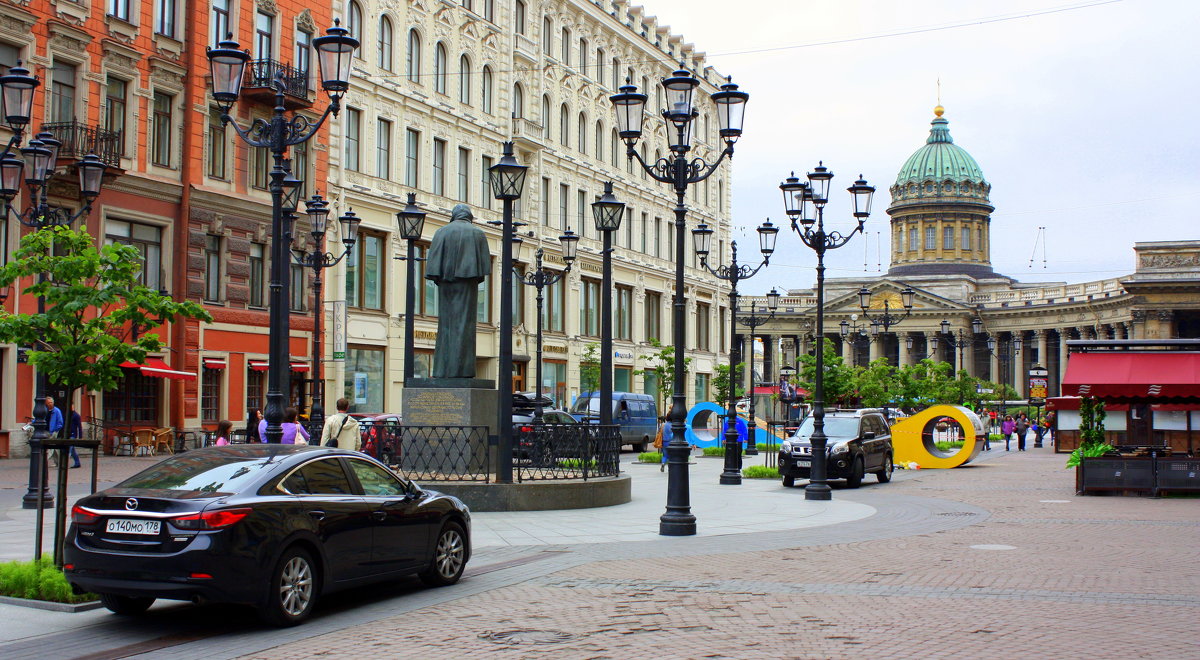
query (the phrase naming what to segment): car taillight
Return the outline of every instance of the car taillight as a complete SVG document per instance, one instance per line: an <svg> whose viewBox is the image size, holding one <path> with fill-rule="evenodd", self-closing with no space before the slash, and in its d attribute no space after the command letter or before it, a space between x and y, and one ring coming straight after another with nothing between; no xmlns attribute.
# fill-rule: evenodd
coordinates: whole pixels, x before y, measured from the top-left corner
<svg viewBox="0 0 1200 660"><path fill-rule="evenodd" d="M171 519L172 524L181 529L198 530L205 530L218 529L230 526L238 522L251 513L252 509L248 508L240 508L236 509L223 509L182 516Z"/></svg>
<svg viewBox="0 0 1200 660"><path fill-rule="evenodd" d="M523 433L529 433L533 431L533 427L529 426L521 426L520 428L519 426L519 431Z"/></svg>
<svg viewBox="0 0 1200 660"><path fill-rule="evenodd" d="M99 515L85 509L79 505L75 505L71 512L72 522L78 524L90 524L95 522L99 519Z"/></svg>

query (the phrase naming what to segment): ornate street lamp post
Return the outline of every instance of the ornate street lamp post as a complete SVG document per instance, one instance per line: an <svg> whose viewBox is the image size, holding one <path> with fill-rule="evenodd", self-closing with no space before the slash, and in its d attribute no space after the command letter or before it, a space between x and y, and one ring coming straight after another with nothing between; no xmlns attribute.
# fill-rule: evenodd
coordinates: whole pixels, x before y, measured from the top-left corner
<svg viewBox="0 0 1200 660"><path fill-rule="evenodd" d="M601 347L599 424L603 426L612 424L612 386L613 371L612 360L613 356L612 341L612 236L620 227L625 209L625 204L617 200L612 193L612 181L605 183L604 194L592 205L595 227L603 236L601 302Z"/></svg>
<svg viewBox="0 0 1200 660"><path fill-rule="evenodd" d="M405 388L409 387L415 376L415 352L414 343L415 321L416 262L424 259L416 257L415 243L421 239L426 215L417 205L415 193L408 193L406 206L396 214L401 237L407 242L406 265L405 318L404 367L403 375Z"/></svg>
<svg viewBox="0 0 1200 660"><path fill-rule="evenodd" d="M1021 353L1023 346L1023 338L1019 335L1014 335L1009 342L999 344L996 336L990 334L986 335L986 344L988 352L997 359L1000 369L1000 385L1011 387L1009 375L1009 365L1013 358ZM1006 413L1006 399L1002 390L1001 395L1001 417ZM978 318L972 322L973 326L978 322L981 328L981 324Z"/></svg>
<svg viewBox="0 0 1200 660"><path fill-rule="evenodd" d="M815 368L813 411L814 428L810 439L813 453L813 461L810 481L805 490L805 500L831 500L831 491L826 480L826 455L827 437L824 431L824 255L829 250L842 247L857 233L862 231L870 210L874 189L861 177L848 189L853 200L857 224L850 233L826 232L823 221L823 212L828 199L829 185L834 175L821 163L808 175L806 184L793 175L780 185L784 198L786 211L791 219L792 228L817 255L817 298Z"/></svg>
<svg viewBox="0 0 1200 660"><path fill-rule="evenodd" d="M883 314L871 314L868 310L871 305L872 292L864 286L858 293L860 307L864 319L874 324L878 323L884 333L888 332L891 326L898 324L910 316L913 305L914 291L911 287L907 287L900 292L901 302L904 311L903 315L892 314L888 297L883 299Z"/></svg>
<svg viewBox="0 0 1200 660"><path fill-rule="evenodd" d="M975 342L975 336L981 332L982 326L982 322L979 318L975 318L971 321L972 329L972 334L965 333L962 328L957 328L956 331L952 331L950 321L944 319L940 324L941 333L945 336L945 340L949 346L954 347L958 360L958 372L956 372L956 378L958 378L958 373L964 370L963 358L964 349L969 346L973 346Z"/></svg>
<svg viewBox="0 0 1200 660"><path fill-rule="evenodd" d="M0 96L3 100L3 122L13 133L0 159L0 197L4 202L4 214L37 231L47 228L69 226L90 213L93 203L100 193L106 165L91 152L75 163L82 207L76 210L50 206L48 201L49 181L55 173L61 142L48 132L40 132L24 147L19 149L20 157L14 151L20 144L31 121L33 98L40 81L18 62L6 75L0 77ZM35 399L32 411L33 432L29 440L30 454L28 488L22 499L22 508L38 508L40 501L43 508L53 507L54 499L42 477L43 452L42 445L49 435L45 400L49 387L48 377L39 368L35 388ZM13 208L12 201L20 193L22 180L28 188L28 206L21 212ZM40 295L37 300L37 314L45 314L45 299ZM44 282L47 275L41 273L39 283ZM40 557L40 537L37 552Z"/></svg>
<svg viewBox="0 0 1200 660"><path fill-rule="evenodd" d="M668 486L666 510L660 518L660 535L695 535L697 518L691 513L687 461L690 450L685 438L686 403L684 386L685 316L684 257L687 207L685 203L687 188L710 177L725 158L732 156L735 143L742 133L744 110L748 95L731 82L722 85L721 90L711 95L718 115L719 134L726 144L718 159L710 164L698 157L690 159L692 123L700 114L693 106L693 95L700 82L682 67L662 82L666 97L666 108L662 113L668 129L670 157L663 158L652 164L645 161L634 147L641 136L647 96L630 83L622 87L619 93L610 97L616 110L618 133L627 146L627 158L636 160L643 170L655 180L672 186L676 194L675 219L675 289L673 301L673 344L675 356L672 405L668 416L671 421L671 440L664 448L668 457Z"/></svg>
<svg viewBox="0 0 1200 660"><path fill-rule="evenodd" d="M568 228L559 238L562 250L562 259L566 267L559 271L547 270L543 265L543 249L539 247L535 253L535 269L521 276L519 281L524 285L536 288L536 360L535 411L533 423L542 424L544 408L542 399L543 367L543 313L544 289L562 280L569 272L577 255L577 245L580 237Z"/></svg>
<svg viewBox="0 0 1200 660"><path fill-rule="evenodd" d="M305 202L311 228L310 232L314 243L313 251L293 250L292 257L297 264L312 269L314 273L313 285L314 295L314 328L312 346L313 387L309 420L309 432L314 444L318 443L324 427L324 413L323 348L322 329L324 317L324 307L322 293L322 270L335 266L350 253L356 242L360 219L351 211L341 216L343 252L338 255L324 251L324 242L330 210L327 202L317 193ZM295 215L289 214L289 224L294 223Z"/></svg>
<svg viewBox="0 0 1200 660"><path fill-rule="evenodd" d="M749 370L751 377L748 410L748 433L750 437L747 440L745 454L750 455L758 455L754 430L756 426L756 404L753 390L754 332L756 328L765 324L773 318L778 307L781 296L774 287L766 296L769 313L766 317L759 317L757 305L750 305L750 315L738 317L736 308L733 309L734 318L732 327L736 333L736 325L740 324L750 329L750 361Z"/></svg>
<svg viewBox="0 0 1200 660"><path fill-rule="evenodd" d="M497 483L511 483L513 470L513 439L512 416L513 392L512 384L513 272L514 225L513 216L514 201L521 197L528 167L518 163L513 155L513 142L504 142L502 159L490 168L489 175L494 197L503 201L502 240L500 334L498 391L500 399L498 407L498 432L499 438Z"/></svg>
<svg viewBox="0 0 1200 660"><path fill-rule="evenodd" d="M707 258L710 251L713 230L704 223L692 230L695 250L703 267L717 278L730 283L729 306L731 317L730 331L731 345L729 356L728 391L728 406L725 418L724 443L724 469L718 481L722 485L741 485L742 454L736 426L737 376L737 366L740 361L738 342L735 338L737 331L738 285L740 281L751 278L767 265L774 250L778 229L768 220L758 228L762 261L756 266L738 263L736 241L731 242L731 262L727 265L710 266ZM750 448L755 445L754 421L751 415L745 453L750 454ZM772 316L778 304L779 295L773 288L768 297L769 307L773 299Z"/></svg>
<svg viewBox="0 0 1200 660"><path fill-rule="evenodd" d="M276 92L276 104L271 118L254 120L249 128L243 128L228 114L240 96L245 66L251 56L230 36L215 47L207 50L213 87L212 95L220 110L223 125L232 125L239 138L250 147L269 149L274 159L269 186L272 202L268 389L264 414L267 423L266 442L279 443L282 437L282 420L286 404L285 393L289 388L289 357L288 342L290 331L289 300L287 207L295 210L298 200L285 198L285 179L288 173L284 161L289 147L307 142L316 135L330 115L339 113L341 99L349 87L351 61L359 43L335 18L335 25L312 42L317 54L321 85L331 100L325 111L316 121L298 113L290 118L286 115L284 81L278 76L273 82Z"/></svg>

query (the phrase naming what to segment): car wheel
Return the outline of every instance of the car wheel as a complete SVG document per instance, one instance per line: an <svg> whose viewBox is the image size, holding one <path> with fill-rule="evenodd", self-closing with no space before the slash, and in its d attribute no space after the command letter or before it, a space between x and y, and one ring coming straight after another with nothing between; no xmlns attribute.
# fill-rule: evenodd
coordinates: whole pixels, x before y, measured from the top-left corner
<svg viewBox="0 0 1200 660"><path fill-rule="evenodd" d="M648 438L643 438L642 442L634 447L638 453L645 453L650 445L650 442Z"/></svg>
<svg viewBox="0 0 1200 660"><path fill-rule="evenodd" d="M446 522L439 533L429 567L418 576L426 585L436 587L452 585L459 581L465 567L466 559L466 540L463 528L457 522Z"/></svg>
<svg viewBox="0 0 1200 660"><path fill-rule="evenodd" d="M103 605L112 612L119 615L136 615L144 613L155 601L156 599L152 597L136 597L101 593L100 599Z"/></svg>
<svg viewBox="0 0 1200 660"><path fill-rule="evenodd" d="M858 488L861 486L864 474L864 466L861 457L855 458L850 472L846 479L847 487L850 488Z"/></svg>
<svg viewBox="0 0 1200 660"><path fill-rule="evenodd" d="M880 483L887 483L891 480L894 469L894 465L892 457L889 455L884 458L884 466L882 470L876 474L877 478Z"/></svg>
<svg viewBox="0 0 1200 660"><path fill-rule="evenodd" d="M294 546L285 551L277 563L268 582L266 604L260 611L261 617L268 623L281 627L297 625L307 619L315 607L318 589L318 582L315 564L310 554L302 548Z"/></svg>
<svg viewBox="0 0 1200 660"><path fill-rule="evenodd" d="M782 486L789 488L794 487L795 483L795 479L794 476L783 476L782 479Z"/></svg>

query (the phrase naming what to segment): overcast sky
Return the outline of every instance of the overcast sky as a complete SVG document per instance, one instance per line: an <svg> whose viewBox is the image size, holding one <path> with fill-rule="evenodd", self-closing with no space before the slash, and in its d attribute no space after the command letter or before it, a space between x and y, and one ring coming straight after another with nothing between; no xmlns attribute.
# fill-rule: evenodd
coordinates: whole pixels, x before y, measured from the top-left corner
<svg viewBox="0 0 1200 660"><path fill-rule="evenodd" d="M904 161L926 141L941 80L941 100L954 142L974 156L992 187L992 267L1023 282L1096 280L1133 272L1133 242L1198 239L1196 206L1200 201L1200 71L1200 3L1195 0L1004 0L925 0L920 2L872 0L644 0L645 11L708 54L709 62L750 93L744 135L735 152L733 207L743 249L757 245L752 229L768 216L778 225L786 221L778 184L792 170L807 171L821 159L836 175L826 217L828 228L851 229L849 194L843 192L860 171L878 188L868 236L827 254L828 277L856 276L888 269L888 190ZM772 286L806 288L814 284L815 255L793 235L781 232L777 259L742 291L761 294Z"/></svg>

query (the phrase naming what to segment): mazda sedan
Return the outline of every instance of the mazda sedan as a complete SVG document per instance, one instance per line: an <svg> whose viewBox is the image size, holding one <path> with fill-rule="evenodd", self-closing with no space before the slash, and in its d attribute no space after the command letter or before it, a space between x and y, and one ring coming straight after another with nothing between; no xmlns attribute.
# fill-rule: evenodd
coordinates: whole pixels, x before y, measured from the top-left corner
<svg viewBox="0 0 1200 660"><path fill-rule="evenodd" d="M416 486L362 453L314 446L259 444L204 448L171 457L113 487L81 499L72 509L72 522L66 542L64 572L75 590L98 593L107 608L118 614L140 614L158 598L244 604L256 607L266 622L287 627L306 620L323 593L416 573L430 587L457 583L470 556L470 514L460 500Z"/></svg>

